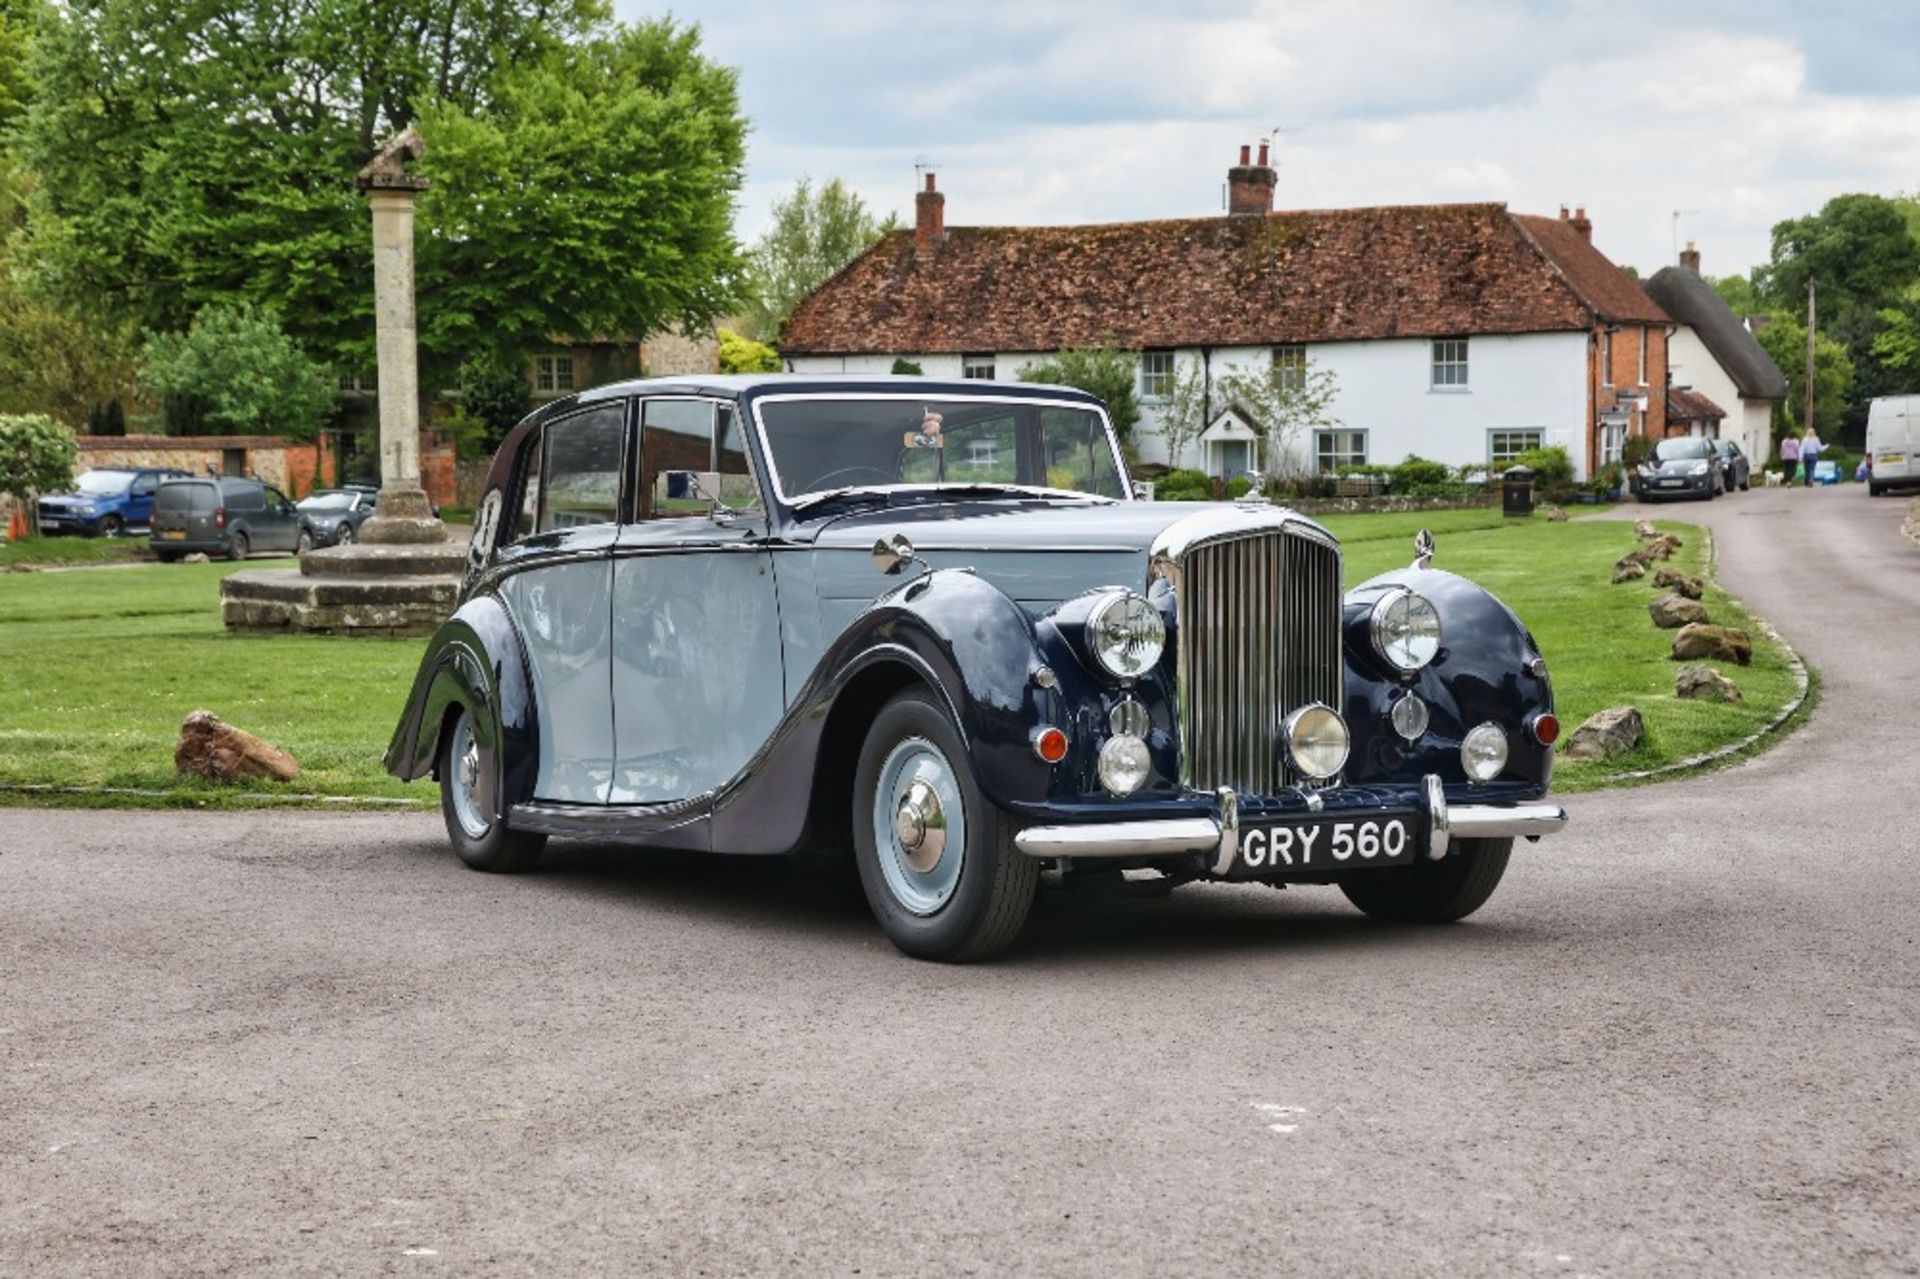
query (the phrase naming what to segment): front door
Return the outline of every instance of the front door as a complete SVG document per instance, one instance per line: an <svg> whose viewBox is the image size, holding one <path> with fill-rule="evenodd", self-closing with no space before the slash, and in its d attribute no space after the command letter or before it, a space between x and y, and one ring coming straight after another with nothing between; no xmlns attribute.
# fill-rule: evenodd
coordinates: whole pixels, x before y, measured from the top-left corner
<svg viewBox="0 0 1920 1279"><path fill-rule="evenodd" d="M612 676L616 765L610 796L613 803L641 805L692 799L718 789L739 774L776 728L785 704L777 606L764 511L732 404L700 399L643 400L639 479L632 521L621 528L614 554Z"/></svg>
<svg viewBox="0 0 1920 1279"><path fill-rule="evenodd" d="M534 787L536 799L563 803L605 804L613 768L613 717L610 696L610 618L611 552L618 528L619 497L627 435L625 402L614 402L550 421L526 443L521 491L497 561L504 573L499 589L527 651L538 725L539 760Z"/></svg>

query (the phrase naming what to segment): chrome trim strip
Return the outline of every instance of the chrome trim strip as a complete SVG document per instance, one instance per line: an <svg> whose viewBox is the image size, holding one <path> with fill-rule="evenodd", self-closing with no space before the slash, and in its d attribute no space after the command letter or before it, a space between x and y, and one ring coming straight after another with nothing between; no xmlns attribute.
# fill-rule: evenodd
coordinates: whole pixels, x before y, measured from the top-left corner
<svg viewBox="0 0 1920 1279"><path fill-rule="evenodd" d="M1124 823L1105 823L1092 825L1030 827L1015 834L1015 847L1026 856L1041 858L1064 857L1088 857L1105 858L1174 855L1218 849L1222 842L1222 826L1212 818L1176 818Z"/></svg>
<svg viewBox="0 0 1920 1279"><path fill-rule="evenodd" d="M1462 805L1448 809L1448 818L1454 838L1535 838L1560 831L1567 824L1568 816L1564 808L1552 803L1533 803L1512 806Z"/></svg>
<svg viewBox="0 0 1920 1279"><path fill-rule="evenodd" d="M1097 415L1103 426L1123 493L1119 499L1071 490L1054 490L1061 494L1078 498L1095 498L1106 501L1136 501L1132 486L1133 482L1109 415L1103 405L1064 398L1028 395L943 394L937 397L939 403L996 403L1034 405L1089 411ZM795 500L808 494L790 496L785 492L768 438L762 412L764 404L803 400L899 401L906 404L935 402L937 398L924 394L917 395L909 390L886 392L842 392L825 390L761 395L752 397L753 423L764 456L775 497L790 511ZM937 486L906 485L911 488L933 488Z"/></svg>
<svg viewBox="0 0 1920 1279"><path fill-rule="evenodd" d="M1448 809L1441 780L1436 774L1426 774L1422 780L1423 798L1429 821L1428 857L1433 860L1441 860L1447 855L1451 841L1451 815Z"/></svg>

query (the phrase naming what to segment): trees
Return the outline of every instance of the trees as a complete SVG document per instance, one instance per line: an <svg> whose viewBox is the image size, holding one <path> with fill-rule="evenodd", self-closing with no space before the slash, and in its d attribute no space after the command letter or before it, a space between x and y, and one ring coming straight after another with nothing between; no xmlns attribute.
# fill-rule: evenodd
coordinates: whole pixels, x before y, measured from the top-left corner
<svg viewBox="0 0 1920 1279"><path fill-rule="evenodd" d="M1778 314L1755 334L1759 342L1786 375L1790 386L1788 398L1774 407L1774 432L1777 437L1787 431L1804 432L1806 327L1800 318L1787 314ZM1846 410L1855 375L1854 363L1847 349L1834 339L1817 333L1815 347L1815 424L1826 439L1833 439Z"/></svg>
<svg viewBox="0 0 1920 1279"><path fill-rule="evenodd" d="M1206 369L1202 361L1194 360L1183 365L1177 364L1172 383L1157 415L1158 428L1168 450L1169 464L1176 470L1183 468L1186 450L1204 433L1211 390Z"/></svg>
<svg viewBox="0 0 1920 1279"><path fill-rule="evenodd" d="M718 361L721 373L779 372L782 366L779 354L773 347L746 337L723 327L718 330Z"/></svg>
<svg viewBox="0 0 1920 1279"><path fill-rule="evenodd" d="M1809 279L1817 282L1820 312L1839 321L1874 311L1898 297L1920 277L1920 245L1909 230L1905 214L1895 201L1875 195L1851 194L1831 198L1818 213L1776 224L1772 233L1772 262L1756 272L1756 288L1778 309L1804 311Z"/></svg>
<svg viewBox="0 0 1920 1279"><path fill-rule="evenodd" d="M156 331L179 331L207 304L247 302L281 307L292 337L341 369L372 365L371 272L366 209L351 180L381 140L417 122L427 140L426 172L436 183L420 200L417 281L423 354L446 376L465 358L562 332L642 334L674 322L706 323L728 306L741 262L729 225L745 148L733 73L700 56L696 31L663 21L614 25L601 0L226 0L180 7L147 0L70 0L41 25L29 65L40 88L26 114L20 150L40 179L34 245L43 282L73 304Z"/></svg>
<svg viewBox="0 0 1920 1279"><path fill-rule="evenodd" d="M763 341L777 341L795 304L886 233L898 227L897 219L890 212L884 220L874 217L861 198L835 177L815 191L804 177L787 197L774 202L772 225L749 254L746 303L740 317L744 335Z"/></svg>
<svg viewBox="0 0 1920 1279"><path fill-rule="evenodd" d="M32 499L37 493L62 490L71 485L76 454L75 436L71 429L43 415L0 415L0 492L12 496L26 506L32 519Z"/></svg>
<svg viewBox="0 0 1920 1279"><path fill-rule="evenodd" d="M1218 380L1218 394L1228 400L1240 400L1255 418L1265 437L1265 468L1270 476L1288 476L1300 473L1312 466L1311 449L1300 447L1300 441L1316 430L1339 425L1330 410L1338 390L1337 379L1331 370L1307 366L1304 370L1272 362L1253 368L1235 367Z"/></svg>
<svg viewBox="0 0 1920 1279"><path fill-rule="evenodd" d="M141 356L141 373L148 384L176 404L191 404L194 417L223 434L280 434L303 440L313 438L336 404L334 383L324 367L307 357L281 328L274 312L242 304L234 306L213 305L200 312L186 333L162 333L148 339Z"/></svg>
<svg viewBox="0 0 1920 1279"><path fill-rule="evenodd" d="M1134 430L1140 419L1138 392L1138 361L1136 355L1108 346L1065 350L1047 359L1021 368L1017 375L1019 381L1071 386L1097 396L1106 402L1112 423L1123 445L1131 446Z"/></svg>

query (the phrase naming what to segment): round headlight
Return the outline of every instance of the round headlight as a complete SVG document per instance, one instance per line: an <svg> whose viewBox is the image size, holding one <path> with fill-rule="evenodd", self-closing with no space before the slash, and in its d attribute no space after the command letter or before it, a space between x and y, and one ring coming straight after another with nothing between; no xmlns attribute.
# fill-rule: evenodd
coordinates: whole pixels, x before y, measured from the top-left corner
<svg viewBox="0 0 1920 1279"><path fill-rule="evenodd" d="M1109 792L1117 796L1129 795L1140 788L1148 777L1150 763L1147 745L1143 739L1135 736L1123 734L1110 737L1103 745L1098 755L1097 768L1100 781Z"/></svg>
<svg viewBox="0 0 1920 1279"><path fill-rule="evenodd" d="M1299 709L1287 718L1283 729L1289 756L1296 770L1309 778L1324 779L1338 774L1347 762L1350 746L1348 729L1340 715L1324 705L1316 703Z"/></svg>
<svg viewBox="0 0 1920 1279"><path fill-rule="evenodd" d="M1430 719L1429 708L1423 699L1413 692L1409 692L1393 703L1390 714L1391 723L1397 734L1409 742L1417 740L1427 731Z"/></svg>
<svg viewBox="0 0 1920 1279"><path fill-rule="evenodd" d="M1384 660L1402 671L1411 673L1424 667L1437 655L1441 637L1440 619L1432 602L1412 591L1403 589L1386 594L1372 609L1371 631L1374 648Z"/></svg>
<svg viewBox="0 0 1920 1279"><path fill-rule="evenodd" d="M1493 722L1483 722L1469 731L1462 743L1461 755L1464 771L1471 780L1481 782L1493 780L1504 770L1508 757L1507 733Z"/></svg>
<svg viewBox="0 0 1920 1279"><path fill-rule="evenodd" d="M1087 640L1092 656L1107 673L1121 679L1136 678L1151 669L1161 658L1166 637L1164 624L1159 613L1148 600L1134 593L1115 591L1096 604L1088 617Z"/></svg>

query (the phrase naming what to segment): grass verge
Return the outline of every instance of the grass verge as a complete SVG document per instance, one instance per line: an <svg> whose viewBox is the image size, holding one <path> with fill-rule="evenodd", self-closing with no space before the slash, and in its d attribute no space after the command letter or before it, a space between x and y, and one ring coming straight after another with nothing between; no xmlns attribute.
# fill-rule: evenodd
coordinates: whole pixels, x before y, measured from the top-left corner
<svg viewBox="0 0 1920 1279"><path fill-rule="evenodd" d="M162 565L111 573L16 574L0 581L0 803L252 807L269 797L434 802L432 789L387 779L378 764L425 646L423 640L231 637L219 621L218 582L234 565ZM1605 763L1562 764L1555 785L1572 791L1597 787L1740 740L1770 721L1797 691L1785 652L1725 593L1710 585L1704 599L1715 621L1754 630L1754 664L1727 670L1747 694L1741 706L1674 698L1670 633L1652 627L1645 605L1656 593L1647 582L1609 585L1611 563L1635 543L1629 523L1508 519L1489 509L1327 517L1325 522L1343 541L1349 583L1410 562L1413 533L1428 527L1438 538L1437 566L1469 576L1506 600L1532 629L1552 667L1561 719L1570 728L1607 705L1634 704L1647 720L1647 741L1633 753ZM292 750L306 771L293 784L226 787L177 778L170 757L182 717L201 707ZM1691 525L1661 524L1686 541L1673 563L1693 574L1705 570L1705 539ZM81 794L21 787L82 788Z"/></svg>
<svg viewBox="0 0 1920 1279"><path fill-rule="evenodd" d="M72 566L117 563L154 562L145 533L133 537L93 538L76 536L34 537L0 542L0 570L24 568Z"/></svg>

